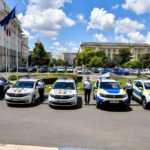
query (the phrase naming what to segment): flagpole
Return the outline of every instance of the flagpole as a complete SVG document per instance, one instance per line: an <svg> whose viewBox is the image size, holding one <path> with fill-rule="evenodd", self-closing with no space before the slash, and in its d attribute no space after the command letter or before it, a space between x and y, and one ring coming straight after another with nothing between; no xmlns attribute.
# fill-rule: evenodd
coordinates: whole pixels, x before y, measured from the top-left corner
<svg viewBox="0 0 150 150"><path fill-rule="evenodd" d="M19 28L18 23L16 19L17 26L17 30L16 34L17 32L16 40L17 44L16 45L17 49L16 50L16 68L17 78L18 80L18 65L19 67L18 63L18 59L19 45L19 39L18 32L19 34L18 28L18 26Z"/></svg>

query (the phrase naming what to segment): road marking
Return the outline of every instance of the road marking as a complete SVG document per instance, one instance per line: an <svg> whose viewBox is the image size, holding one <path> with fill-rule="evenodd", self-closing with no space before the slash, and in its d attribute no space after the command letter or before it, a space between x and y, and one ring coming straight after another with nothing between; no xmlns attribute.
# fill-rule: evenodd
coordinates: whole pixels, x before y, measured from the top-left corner
<svg viewBox="0 0 150 150"><path fill-rule="evenodd" d="M7 145L3 144L0 144L0 150L58 150L58 148L52 147L53 148L47 147L33 146L17 145L13 145L5 144Z"/></svg>

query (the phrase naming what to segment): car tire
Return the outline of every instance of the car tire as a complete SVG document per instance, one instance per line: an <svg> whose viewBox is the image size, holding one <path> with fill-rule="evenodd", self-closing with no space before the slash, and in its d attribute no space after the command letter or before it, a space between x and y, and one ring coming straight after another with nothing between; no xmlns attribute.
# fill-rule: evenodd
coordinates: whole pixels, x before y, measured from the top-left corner
<svg viewBox="0 0 150 150"><path fill-rule="evenodd" d="M8 108L9 107L12 107L12 104L7 103Z"/></svg>
<svg viewBox="0 0 150 150"><path fill-rule="evenodd" d="M32 106L35 106L36 104L35 96L32 97L32 103L31 101Z"/></svg>
<svg viewBox="0 0 150 150"><path fill-rule="evenodd" d="M97 109L101 109L102 108L102 104L101 104L98 102L96 102L96 107Z"/></svg>
<svg viewBox="0 0 150 150"><path fill-rule="evenodd" d="M147 110L148 106L147 102L144 96L142 100L142 105L145 110L146 108Z"/></svg>
<svg viewBox="0 0 150 150"><path fill-rule="evenodd" d="M82 101L82 97L78 97L77 102L77 108L82 108L82 103L83 105Z"/></svg>

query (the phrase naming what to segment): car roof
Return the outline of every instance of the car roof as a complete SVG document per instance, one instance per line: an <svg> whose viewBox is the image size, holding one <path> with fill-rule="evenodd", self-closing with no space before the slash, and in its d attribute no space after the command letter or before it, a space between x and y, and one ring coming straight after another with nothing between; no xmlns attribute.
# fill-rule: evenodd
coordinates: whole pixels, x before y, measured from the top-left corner
<svg viewBox="0 0 150 150"><path fill-rule="evenodd" d="M111 79L102 79L99 81L104 82L118 82L118 81Z"/></svg>
<svg viewBox="0 0 150 150"><path fill-rule="evenodd" d="M59 79L55 82L76 82L72 79Z"/></svg>
<svg viewBox="0 0 150 150"><path fill-rule="evenodd" d="M145 83L146 82L150 82L150 79L141 79L137 80L134 81L140 81Z"/></svg>
<svg viewBox="0 0 150 150"><path fill-rule="evenodd" d="M26 79L20 79L17 81L22 81L27 82L25 81L37 82L39 80L37 79L28 79L24 78Z"/></svg>

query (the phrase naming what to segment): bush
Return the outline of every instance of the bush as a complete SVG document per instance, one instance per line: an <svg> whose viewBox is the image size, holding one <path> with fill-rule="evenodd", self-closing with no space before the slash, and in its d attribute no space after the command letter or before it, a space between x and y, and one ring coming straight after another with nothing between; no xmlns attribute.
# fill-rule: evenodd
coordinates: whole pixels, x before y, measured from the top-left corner
<svg viewBox="0 0 150 150"><path fill-rule="evenodd" d="M44 83L47 84L53 84L57 79L62 78L62 79L65 78L73 78L74 79L76 83L82 82L82 76L70 75L64 75L66 76L61 76L47 77L43 78Z"/></svg>
<svg viewBox="0 0 150 150"><path fill-rule="evenodd" d="M57 77L51 77L49 78L43 78L44 83L47 84L53 84L57 79Z"/></svg>
<svg viewBox="0 0 150 150"><path fill-rule="evenodd" d="M10 75L8 78L8 80L14 81L17 80L17 75Z"/></svg>

